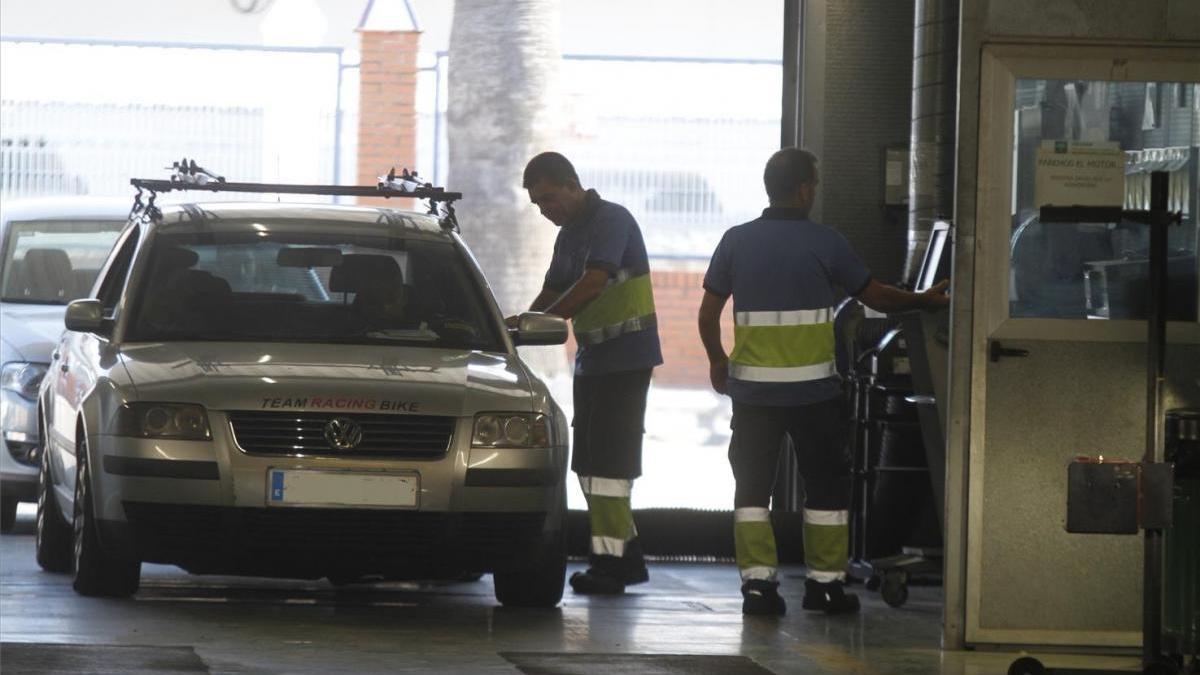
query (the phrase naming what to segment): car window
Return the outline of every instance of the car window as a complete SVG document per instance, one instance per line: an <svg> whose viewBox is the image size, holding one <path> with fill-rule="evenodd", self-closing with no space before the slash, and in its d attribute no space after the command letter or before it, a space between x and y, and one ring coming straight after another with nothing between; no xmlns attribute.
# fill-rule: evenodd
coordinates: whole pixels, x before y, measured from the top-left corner
<svg viewBox="0 0 1200 675"><path fill-rule="evenodd" d="M148 267L140 289L128 339L138 341L200 340L333 342L364 344L406 344L464 349L504 350L499 332L462 253L452 243L375 234L341 233L337 223L244 224L223 222L219 232L157 232L146 251Z"/></svg>
<svg viewBox="0 0 1200 675"><path fill-rule="evenodd" d="M10 222L5 238L0 279L0 296L4 301L45 304L63 304L87 296L123 225L125 220L31 220Z"/></svg>
<svg viewBox="0 0 1200 675"><path fill-rule="evenodd" d="M97 298L101 300L104 316L112 317L116 307L119 302L139 239L139 226L134 226L119 245L120 247L114 254L106 270L97 292Z"/></svg>

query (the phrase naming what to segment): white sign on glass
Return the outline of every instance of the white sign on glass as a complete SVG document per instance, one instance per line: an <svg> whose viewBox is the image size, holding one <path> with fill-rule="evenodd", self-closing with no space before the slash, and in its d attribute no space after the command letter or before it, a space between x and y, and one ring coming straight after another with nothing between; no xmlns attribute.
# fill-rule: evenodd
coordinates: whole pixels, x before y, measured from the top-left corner
<svg viewBox="0 0 1200 675"><path fill-rule="evenodd" d="M1035 203L1039 206L1123 206L1125 194L1125 154L1116 142L1085 142L1045 140L1037 150L1035 178Z"/></svg>

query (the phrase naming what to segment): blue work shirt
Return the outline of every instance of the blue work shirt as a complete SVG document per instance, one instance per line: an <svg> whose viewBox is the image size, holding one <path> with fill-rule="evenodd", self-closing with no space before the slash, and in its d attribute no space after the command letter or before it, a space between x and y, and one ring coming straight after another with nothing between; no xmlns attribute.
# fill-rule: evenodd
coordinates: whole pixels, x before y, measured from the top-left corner
<svg viewBox="0 0 1200 675"><path fill-rule="evenodd" d="M623 206L603 200L595 190L587 190L583 215L578 221L561 227L555 242L552 260L545 276L544 288L563 294L580 279L588 268L604 269L613 278L619 270L632 270L638 274L649 273L649 263L642 235L635 219ZM575 375L595 375L652 368L663 363L657 327L653 326L592 345L577 345Z"/></svg>
<svg viewBox="0 0 1200 675"><path fill-rule="evenodd" d="M855 253L844 236L832 228L813 222L800 209L771 207L759 218L731 228L725 233L713 254L703 284L705 290L723 298L733 296L734 312L785 311L833 308L839 299L838 287L851 295L859 295L871 281L870 272ZM752 382L729 378L728 386L729 397L740 403L769 406L794 406L821 402L841 395L841 380L835 376L800 382Z"/></svg>

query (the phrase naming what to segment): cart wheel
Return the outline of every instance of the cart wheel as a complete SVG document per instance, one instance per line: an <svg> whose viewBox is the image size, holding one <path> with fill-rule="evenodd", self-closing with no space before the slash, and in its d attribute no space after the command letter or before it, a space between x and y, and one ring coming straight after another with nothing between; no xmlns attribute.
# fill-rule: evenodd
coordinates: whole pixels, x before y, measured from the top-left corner
<svg viewBox="0 0 1200 675"><path fill-rule="evenodd" d="M865 583L865 588L869 591L878 591L882 583L881 577L877 574L872 574Z"/></svg>
<svg viewBox="0 0 1200 675"><path fill-rule="evenodd" d="M1045 675L1046 669L1044 665L1036 658L1027 656L1016 659L1008 668L1007 675Z"/></svg>
<svg viewBox="0 0 1200 675"><path fill-rule="evenodd" d="M906 575L902 572L888 572L883 580L881 590L881 594L885 602L890 606L895 607L899 607L905 604L908 598L908 592Z"/></svg>

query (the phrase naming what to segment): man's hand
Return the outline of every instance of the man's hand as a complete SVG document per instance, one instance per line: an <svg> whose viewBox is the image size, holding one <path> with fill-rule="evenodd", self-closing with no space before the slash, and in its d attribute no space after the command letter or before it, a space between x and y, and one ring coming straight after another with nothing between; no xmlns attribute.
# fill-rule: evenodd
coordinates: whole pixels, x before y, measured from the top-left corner
<svg viewBox="0 0 1200 675"><path fill-rule="evenodd" d="M713 390L720 394L727 394L728 384L728 359L710 362L710 380Z"/></svg>
<svg viewBox="0 0 1200 675"><path fill-rule="evenodd" d="M864 290L855 297L869 308L886 314L919 309L935 311L949 304L949 297L946 293L950 280L943 280L925 291L918 293L907 291L872 279Z"/></svg>
<svg viewBox="0 0 1200 675"><path fill-rule="evenodd" d="M950 299L947 290L951 280L944 279L928 289L920 293L926 310L936 310L949 305Z"/></svg>

